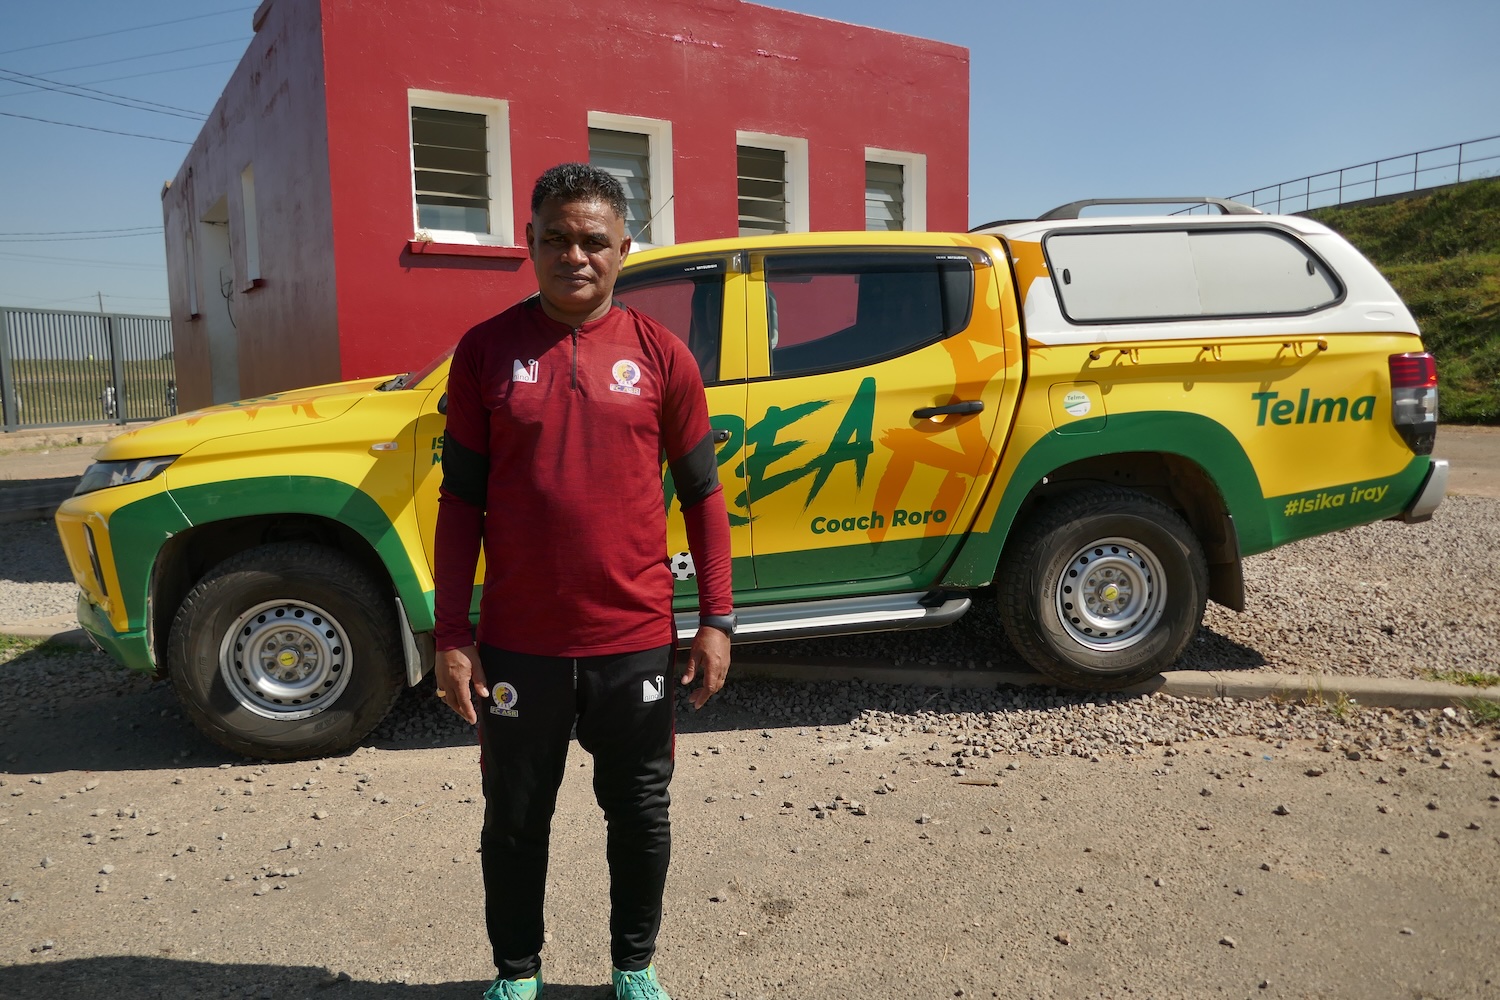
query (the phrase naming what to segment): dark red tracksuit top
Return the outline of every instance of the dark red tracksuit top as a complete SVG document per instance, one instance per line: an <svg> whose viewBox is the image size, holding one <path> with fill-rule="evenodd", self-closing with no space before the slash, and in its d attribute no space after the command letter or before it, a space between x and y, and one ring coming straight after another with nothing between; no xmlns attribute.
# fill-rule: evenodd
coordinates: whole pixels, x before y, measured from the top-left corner
<svg viewBox="0 0 1500 1000"><path fill-rule="evenodd" d="M687 346L659 323L618 303L602 318L575 328L549 318L535 296L468 330L455 350L449 374L444 474L436 534L436 645L441 651L473 643L469 612L481 533L486 564L477 641L515 652L562 657L608 655L653 648L675 641L660 460L665 456L682 506L704 615L732 612L729 530L700 372Z"/></svg>

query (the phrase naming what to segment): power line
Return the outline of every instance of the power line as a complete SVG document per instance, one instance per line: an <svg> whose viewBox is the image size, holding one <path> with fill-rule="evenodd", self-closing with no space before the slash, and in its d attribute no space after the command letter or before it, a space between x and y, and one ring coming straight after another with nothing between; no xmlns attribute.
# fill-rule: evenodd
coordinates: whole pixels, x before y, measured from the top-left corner
<svg viewBox="0 0 1500 1000"><path fill-rule="evenodd" d="M206 117L206 113L199 112L103 91L81 85L61 82L0 67L0 77L12 82L27 84L34 89L46 90L137 110L200 121Z"/></svg>
<svg viewBox="0 0 1500 1000"><path fill-rule="evenodd" d="M220 60L146 72L85 81L88 84L115 82L209 67L227 65L237 63L237 59ZM0 98L21 96L35 92L34 88L21 91L0 93Z"/></svg>
<svg viewBox="0 0 1500 1000"><path fill-rule="evenodd" d="M0 232L0 237L35 236L92 235L110 233L134 233L145 230L160 232L163 226L135 226L111 229L98 229L67 231L4 232Z"/></svg>
<svg viewBox="0 0 1500 1000"><path fill-rule="evenodd" d="M48 266L62 264L131 270L154 271L166 271L165 266L121 261L81 258L72 258L0 251L0 259L19 262L36 263Z"/></svg>
<svg viewBox="0 0 1500 1000"><path fill-rule="evenodd" d="M9 243L63 242L129 238L159 235L160 230L108 235L88 236L0 236L0 244Z"/></svg>
<svg viewBox="0 0 1500 1000"><path fill-rule="evenodd" d="M215 42L176 48L175 49L110 60L101 61L69 67L49 69L43 72L50 74L69 72L82 69L87 69L150 58L158 56L230 44L243 44L246 40L245 35L234 38Z"/></svg>
<svg viewBox="0 0 1500 1000"><path fill-rule="evenodd" d="M105 37L212 17L242 12L255 9L252 5L215 12L190 16L156 23L123 28L95 34L34 44L6 50L0 50L1 55Z"/></svg>
<svg viewBox="0 0 1500 1000"><path fill-rule="evenodd" d="M62 126L70 127L111 134L186 145L193 145L190 141L94 127L75 123L70 123L4 111L0 111L0 116L9 117Z"/></svg>

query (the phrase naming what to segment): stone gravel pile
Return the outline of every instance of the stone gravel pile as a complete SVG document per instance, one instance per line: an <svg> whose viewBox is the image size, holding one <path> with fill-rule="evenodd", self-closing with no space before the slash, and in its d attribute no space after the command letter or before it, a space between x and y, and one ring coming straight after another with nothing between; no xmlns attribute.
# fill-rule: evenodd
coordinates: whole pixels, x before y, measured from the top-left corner
<svg viewBox="0 0 1500 1000"><path fill-rule="evenodd" d="M75 613L78 591L62 551L55 526L47 520L31 520L0 524L0 624L15 624Z"/></svg>
<svg viewBox="0 0 1500 1000"><path fill-rule="evenodd" d="M855 681L828 685L734 684L723 693L723 703L767 724L786 724L808 715L847 718L845 737L852 747L870 747L919 734L933 736L930 753L950 759L955 766L999 755L1102 757L1154 753L1184 742L1250 737L1278 749L1293 741L1306 741L1352 759L1416 753L1440 756L1446 749L1494 734L1495 725L1476 719L1468 709L1408 710L1362 708L1349 701L1327 701L1312 690L1299 702L1182 699L1165 695L1088 695L1042 688L981 690L875 685Z"/></svg>
<svg viewBox="0 0 1500 1000"><path fill-rule="evenodd" d="M1293 544L1246 561L1249 608L1241 615L1214 607L1179 666L1184 668L1421 678L1434 669L1500 675L1500 603L1480 598L1500 591L1500 561L1493 558L1500 499L1454 497L1425 525L1377 524ZM800 684L736 679L703 718L706 725L724 724L714 713L742 716L746 723L847 726L853 744L928 730L948 741L957 759L996 753L1081 756L1132 754L1197 738L1251 737L1269 743L1307 739L1346 753L1426 752L1473 736L1475 722L1466 708L1419 712L1372 709L1322 696L1314 675L1300 704L1077 694L1049 689L940 689L852 683ZM990 595L981 593L968 616L950 628L736 647L741 657L806 657L828 662L855 659L973 669L1026 669L1005 642ZM8 524L0 551L0 623L71 612L76 594L51 525L45 521ZM8 668L1 714L22 709L53 717L65 706L64 691L80 683L124 689L154 682L121 670L100 653L48 649ZM396 744L466 741L466 726L433 697L431 678L402 698L371 739ZM682 725L692 728L694 715L684 710Z"/></svg>
<svg viewBox="0 0 1500 1000"><path fill-rule="evenodd" d="M1246 611L1238 614L1210 602L1204 623L1176 667L1183 669L1322 673L1389 678L1423 678L1429 670L1485 673L1500 677L1500 603L1489 598L1500 592L1500 499L1449 496L1432 521L1420 525L1380 522L1291 544L1245 559ZM1026 670L1026 664L1010 649L998 617L993 592L976 592L972 610L952 626L939 629L736 646L759 658L853 658L963 669Z"/></svg>

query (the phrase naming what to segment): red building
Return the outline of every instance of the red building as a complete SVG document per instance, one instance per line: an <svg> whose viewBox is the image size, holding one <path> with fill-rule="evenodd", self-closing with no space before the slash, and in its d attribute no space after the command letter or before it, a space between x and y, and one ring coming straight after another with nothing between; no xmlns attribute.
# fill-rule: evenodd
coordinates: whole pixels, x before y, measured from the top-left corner
<svg viewBox="0 0 1500 1000"><path fill-rule="evenodd" d="M587 159L616 173L626 184L636 243L653 245L755 232L889 228L962 230L967 226L969 53L963 48L731 0L444 0L265 0L254 15L255 36L163 199L176 367L184 408L322 382L412 370L449 347L466 328L535 290L523 243L531 185L540 173L557 162Z"/></svg>

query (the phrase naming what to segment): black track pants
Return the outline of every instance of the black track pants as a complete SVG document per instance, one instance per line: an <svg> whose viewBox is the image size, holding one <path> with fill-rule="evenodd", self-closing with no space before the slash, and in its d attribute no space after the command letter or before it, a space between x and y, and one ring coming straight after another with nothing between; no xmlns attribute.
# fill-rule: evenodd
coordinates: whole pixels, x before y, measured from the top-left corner
<svg viewBox="0 0 1500 1000"><path fill-rule="evenodd" d="M575 659L526 655L481 645L480 656L492 698L478 706L485 813L481 844L487 927L497 969L503 978L523 978L538 972L544 932L543 907L551 823L574 723L580 745L594 757L594 793L607 821L607 859L610 873L611 945L613 966L631 972L648 966L654 953L670 856L669 795L675 737L673 651L671 646L621 655Z"/></svg>

